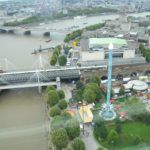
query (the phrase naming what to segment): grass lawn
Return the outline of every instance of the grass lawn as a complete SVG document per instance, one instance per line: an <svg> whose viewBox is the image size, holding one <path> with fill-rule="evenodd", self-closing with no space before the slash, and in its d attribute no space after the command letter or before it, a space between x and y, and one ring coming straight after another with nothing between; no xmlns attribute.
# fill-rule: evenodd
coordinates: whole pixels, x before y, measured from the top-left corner
<svg viewBox="0 0 150 150"><path fill-rule="evenodd" d="M122 132L119 137L119 141L118 144L114 145L115 146L109 145L108 145L107 141L106 143L106 139L105 141L101 143L100 141L100 143L109 149L114 150L135 150L133 149L139 150L146 150L150 149L150 147L146 148L140 147L140 146L141 144L146 143L150 146L150 126L143 124L145 123L137 122L125 122L122 126ZM140 145L136 144L135 142L134 144L135 138L136 136L140 137L141 141L139 144L140 144ZM112 125L107 125L108 132L109 131L112 129L114 129L114 127L113 122ZM144 144L143 146L145 146ZM138 148L139 145L139 149Z"/></svg>
<svg viewBox="0 0 150 150"><path fill-rule="evenodd" d="M127 137L128 135L128 140L130 140L130 141L134 139L132 138L136 135L139 135L140 136L142 140L146 141L150 141L150 126L144 124L139 122L128 122L124 124L123 127L123 133L126 133Z"/></svg>

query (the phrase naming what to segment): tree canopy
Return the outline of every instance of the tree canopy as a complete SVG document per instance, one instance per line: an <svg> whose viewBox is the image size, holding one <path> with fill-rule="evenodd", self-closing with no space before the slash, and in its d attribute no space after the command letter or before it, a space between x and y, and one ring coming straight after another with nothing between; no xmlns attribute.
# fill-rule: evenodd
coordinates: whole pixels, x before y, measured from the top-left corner
<svg viewBox="0 0 150 150"><path fill-rule="evenodd" d="M57 91L59 98L60 99L64 99L65 98L65 94L63 90L59 90Z"/></svg>
<svg viewBox="0 0 150 150"><path fill-rule="evenodd" d="M124 95L125 94L125 90L124 86L121 86L119 92L120 95Z"/></svg>
<svg viewBox="0 0 150 150"><path fill-rule="evenodd" d="M116 131L115 130L111 130L108 135L107 140L109 144L117 144L118 140L119 142L119 137Z"/></svg>
<svg viewBox="0 0 150 150"><path fill-rule="evenodd" d="M150 49L146 49L143 44L140 44L139 47L140 52L141 52L146 59L147 62L150 62Z"/></svg>
<svg viewBox="0 0 150 150"><path fill-rule="evenodd" d="M94 94L95 92L96 98L100 98L100 88L97 83L90 83L86 85L85 90L88 89L92 90L93 92Z"/></svg>
<svg viewBox="0 0 150 150"><path fill-rule="evenodd" d="M96 138L100 138L99 137L102 139L106 139L108 134L107 128L106 127L104 123L104 120L100 119L100 118L97 119L93 122L95 123L94 126L94 136L95 134Z"/></svg>
<svg viewBox="0 0 150 150"><path fill-rule="evenodd" d="M51 131L51 136L52 142L56 147L58 150L61 150L62 148L66 148L68 144L68 138L66 130L62 128L58 129L57 129L52 132Z"/></svg>
<svg viewBox="0 0 150 150"><path fill-rule="evenodd" d="M98 84L99 87L100 84L100 77L97 75L92 75L90 78L90 82Z"/></svg>
<svg viewBox="0 0 150 150"><path fill-rule="evenodd" d="M80 134L80 127L79 122L75 119L70 119L72 120L68 120L66 124L65 128L69 137L71 140L79 136Z"/></svg>
<svg viewBox="0 0 150 150"><path fill-rule="evenodd" d="M74 150L85 150L86 149L85 146L84 142L79 138L75 138L72 143L71 145L73 149Z"/></svg>
<svg viewBox="0 0 150 150"><path fill-rule="evenodd" d="M59 55L58 61L60 66L65 66L67 62L67 59L65 55L61 55L60 57Z"/></svg>
<svg viewBox="0 0 150 150"><path fill-rule="evenodd" d="M63 99L59 101L58 106L60 109L66 109L67 107L67 103L65 99Z"/></svg>
<svg viewBox="0 0 150 150"><path fill-rule="evenodd" d="M84 100L88 102L89 103L93 103L95 101L96 97L95 93L90 89L85 89L83 94Z"/></svg>
<svg viewBox="0 0 150 150"><path fill-rule="evenodd" d="M53 117L61 114L61 111L59 107L57 106L53 106L50 110L50 116Z"/></svg>
<svg viewBox="0 0 150 150"><path fill-rule="evenodd" d="M58 103L59 97L57 93L57 91L53 90L52 90L48 92L48 98L47 102L50 107L51 107Z"/></svg>

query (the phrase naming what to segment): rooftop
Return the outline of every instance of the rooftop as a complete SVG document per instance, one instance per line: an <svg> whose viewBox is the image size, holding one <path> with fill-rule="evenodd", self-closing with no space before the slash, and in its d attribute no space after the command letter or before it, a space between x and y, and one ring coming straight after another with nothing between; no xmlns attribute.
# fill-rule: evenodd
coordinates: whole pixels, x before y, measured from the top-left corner
<svg viewBox="0 0 150 150"><path fill-rule="evenodd" d="M111 43L115 45L121 46L126 45L127 45L127 41L125 39L113 38L90 38L89 41L89 45L94 45L92 44L97 45L109 45Z"/></svg>

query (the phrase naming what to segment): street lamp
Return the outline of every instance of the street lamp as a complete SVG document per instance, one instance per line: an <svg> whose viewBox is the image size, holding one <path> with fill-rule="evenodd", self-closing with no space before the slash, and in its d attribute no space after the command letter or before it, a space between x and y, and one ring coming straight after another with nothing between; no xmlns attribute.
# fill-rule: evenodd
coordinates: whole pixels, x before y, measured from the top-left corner
<svg viewBox="0 0 150 150"><path fill-rule="evenodd" d="M82 101L82 113L83 117L82 115L83 123L83 136L84 134L84 127L85 129L84 124L84 106L85 106L87 105L83 102L85 101Z"/></svg>

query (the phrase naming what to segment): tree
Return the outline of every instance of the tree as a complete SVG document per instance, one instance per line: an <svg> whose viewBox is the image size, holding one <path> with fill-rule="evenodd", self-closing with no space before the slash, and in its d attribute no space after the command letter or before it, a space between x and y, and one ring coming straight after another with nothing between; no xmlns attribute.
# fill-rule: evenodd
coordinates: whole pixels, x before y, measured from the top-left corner
<svg viewBox="0 0 150 150"><path fill-rule="evenodd" d="M59 98L60 99L64 99L65 98L65 94L63 90L59 90L57 91Z"/></svg>
<svg viewBox="0 0 150 150"><path fill-rule="evenodd" d="M52 56L50 62L50 63L53 67L57 62L57 56Z"/></svg>
<svg viewBox="0 0 150 150"><path fill-rule="evenodd" d="M84 88L82 88L78 90L77 91L74 97L75 100L78 101L78 102L83 100L83 96Z"/></svg>
<svg viewBox="0 0 150 150"><path fill-rule="evenodd" d="M146 113L144 117L144 121L146 125L150 125L150 114L148 113Z"/></svg>
<svg viewBox="0 0 150 150"><path fill-rule="evenodd" d="M146 59L147 62L150 62L150 49L146 49L143 44L140 44L139 47L140 52L141 52Z"/></svg>
<svg viewBox="0 0 150 150"><path fill-rule="evenodd" d="M80 80L76 82L76 87L77 89L81 89L84 85L82 81L81 82Z"/></svg>
<svg viewBox="0 0 150 150"><path fill-rule="evenodd" d="M63 55L59 57L58 60L60 66L65 66L67 61L67 60L66 56Z"/></svg>
<svg viewBox="0 0 150 150"><path fill-rule="evenodd" d="M142 54L145 50L145 48L143 44L140 44L139 46L139 50L141 51Z"/></svg>
<svg viewBox="0 0 150 150"><path fill-rule="evenodd" d="M64 100L60 100L58 104L58 107L61 109L66 109L67 108L67 104L66 100L62 99Z"/></svg>
<svg viewBox="0 0 150 150"><path fill-rule="evenodd" d="M48 92L52 90L56 90L54 86L48 86L46 90Z"/></svg>
<svg viewBox="0 0 150 150"><path fill-rule="evenodd" d="M94 94L95 92L96 98L100 98L101 97L100 94L100 86L99 88L98 84L94 83L90 83L86 85L85 89L91 89L93 92Z"/></svg>
<svg viewBox="0 0 150 150"><path fill-rule="evenodd" d="M133 140L133 144L136 145L137 145L142 141L140 137L136 135L135 135Z"/></svg>
<svg viewBox="0 0 150 150"><path fill-rule="evenodd" d="M52 132L51 131L51 136L52 142L56 147L58 150L61 150L62 148L66 148L68 144L68 138L66 130L62 128L58 129L57 129Z"/></svg>
<svg viewBox="0 0 150 150"><path fill-rule="evenodd" d="M68 147L66 148L61 149L63 150L74 150L72 148Z"/></svg>
<svg viewBox="0 0 150 150"><path fill-rule="evenodd" d="M64 111L61 113L61 116L65 119L63 120L68 120L72 118L72 117L68 112Z"/></svg>
<svg viewBox="0 0 150 150"><path fill-rule="evenodd" d="M115 129L118 134L120 134L122 130L122 124L120 120L118 119L116 119L115 122L116 129Z"/></svg>
<svg viewBox="0 0 150 150"><path fill-rule="evenodd" d="M52 130L62 128L64 128L64 124L65 122L62 116L61 115L57 116L59 115L55 116L54 116L51 121L51 128Z"/></svg>
<svg viewBox="0 0 150 150"><path fill-rule="evenodd" d="M62 128L65 128L66 122L72 118L72 116L68 113L64 111L64 112L61 113L61 115L53 117L51 123L51 127L52 131L54 129Z"/></svg>
<svg viewBox="0 0 150 150"><path fill-rule="evenodd" d="M125 95L125 90L124 86L121 86L119 92L119 94L122 95L120 96Z"/></svg>
<svg viewBox="0 0 150 150"><path fill-rule="evenodd" d="M59 107L57 106L55 106L51 108L50 111L50 116L53 117L61 114L61 111Z"/></svg>
<svg viewBox="0 0 150 150"><path fill-rule="evenodd" d="M57 55L57 58L60 54L60 49L56 48L55 47L55 51L54 49L53 55Z"/></svg>
<svg viewBox="0 0 150 150"><path fill-rule="evenodd" d="M114 97L115 94L113 89L111 89L111 97Z"/></svg>
<svg viewBox="0 0 150 150"><path fill-rule="evenodd" d="M90 89L85 89L83 95L84 99L89 103L93 103L96 98L96 96L94 92Z"/></svg>
<svg viewBox="0 0 150 150"><path fill-rule="evenodd" d="M93 75L92 77L91 75L90 82L98 84L99 87L100 83L100 79L98 75Z"/></svg>
<svg viewBox="0 0 150 150"><path fill-rule="evenodd" d="M59 97L57 93L57 91L52 90L48 92L48 98L47 102L50 107L51 107L58 103Z"/></svg>
<svg viewBox="0 0 150 150"><path fill-rule="evenodd" d="M101 146L99 146L97 150L103 150L105 149Z"/></svg>
<svg viewBox="0 0 150 150"><path fill-rule="evenodd" d="M115 130L111 130L108 135L107 140L109 144L117 144L119 140L119 137L116 131Z"/></svg>
<svg viewBox="0 0 150 150"><path fill-rule="evenodd" d="M68 55L69 51L71 48L72 47L69 47L68 45L63 47L64 50L66 55Z"/></svg>
<svg viewBox="0 0 150 150"><path fill-rule="evenodd" d="M74 150L85 150L86 149L85 146L84 142L79 138L75 138L72 143L71 145L73 149Z"/></svg>
<svg viewBox="0 0 150 150"><path fill-rule="evenodd" d="M80 134L80 126L78 121L74 119L70 119L72 120L68 120L66 124L65 128L69 137L71 140L79 136Z"/></svg>
<svg viewBox="0 0 150 150"><path fill-rule="evenodd" d="M99 118L95 120L94 123L95 123L94 126L94 134L98 140L99 136L101 139L106 139L108 134L107 128L106 127L104 123L104 120L103 120Z"/></svg>

